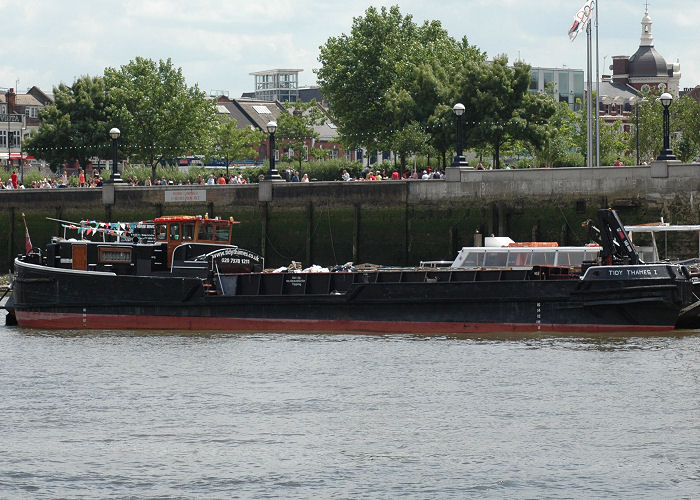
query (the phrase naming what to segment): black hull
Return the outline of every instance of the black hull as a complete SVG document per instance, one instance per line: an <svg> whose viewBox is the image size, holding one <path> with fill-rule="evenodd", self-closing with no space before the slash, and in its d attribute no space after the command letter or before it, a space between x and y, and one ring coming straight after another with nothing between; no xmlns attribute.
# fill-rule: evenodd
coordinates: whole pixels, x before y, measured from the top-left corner
<svg viewBox="0 0 700 500"><path fill-rule="evenodd" d="M229 278L227 285L239 294L211 293L200 278L161 276L119 276L107 273L86 272L58 269L16 261L13 294L14 313L19 326L45 328L201 330L286 332L291 331L446 334L495 332L618 331L660 331L674 329L681 310L693 303L690 281L684 277L679 266L645 266L654 270L655 277L636 276L632 279L602 277L526 280L523 273L463 274L444 282L441 274L424 275L424 281L404 282L402 277L393 282L381 282L382 277L361 273L345 273L339 277L314 277L314 282L332 279L351 280L342 291L328 290L318 294L310 278L292 277L304 281L304 290L291 289L283 276L270 278L254 274ZM246 282L263 279L254 293L246 293ZM271 290L265 282L281 282L279 290Z"/></svg>

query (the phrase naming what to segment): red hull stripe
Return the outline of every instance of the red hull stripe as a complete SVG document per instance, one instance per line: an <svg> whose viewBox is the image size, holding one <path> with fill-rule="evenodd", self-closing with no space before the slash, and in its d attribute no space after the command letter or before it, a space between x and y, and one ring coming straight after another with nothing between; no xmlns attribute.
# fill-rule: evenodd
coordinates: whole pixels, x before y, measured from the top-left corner
<svg viewBox="0 0 700 500"><path fill-rule="evenodd" d="M374 321L271 319L153 316L136 316L120 315L52 313L15 311L19 327L51 329L166 330L197 331L280 332L365 333L369 334L412 333L430 335L470 333L547 332L657 332L674 330L674 326L654 325L625 325L485 323Z"/></svg>

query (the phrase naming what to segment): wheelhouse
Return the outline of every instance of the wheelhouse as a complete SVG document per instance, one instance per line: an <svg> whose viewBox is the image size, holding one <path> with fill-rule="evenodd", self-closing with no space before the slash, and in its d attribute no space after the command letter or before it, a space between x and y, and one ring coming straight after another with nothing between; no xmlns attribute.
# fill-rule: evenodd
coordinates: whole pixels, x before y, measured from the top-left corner
<svg viewBox="0 0 700 500"><path fill-rule="evenodd" d="M164 216L153 219L155 243L168 242L168 261L170 263L174 249L184 243L208 243L222 245L231 245L233 223L238 223L232 219L210 218L206 216Z"/></svg>

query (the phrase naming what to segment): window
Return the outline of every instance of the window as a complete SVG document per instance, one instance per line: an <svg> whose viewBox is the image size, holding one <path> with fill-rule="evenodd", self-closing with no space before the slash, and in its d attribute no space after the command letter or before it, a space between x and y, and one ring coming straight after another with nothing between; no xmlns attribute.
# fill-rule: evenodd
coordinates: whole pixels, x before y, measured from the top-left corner
<svg viewBox="0 0 700 500"><path fill-rule="evenodd" d="M100 263L130 263L132 259L132 250L129 248L98 248L98 259Z"/></svg>
<svg viewBox="0 0 700 500"><path fill-rule="evenodd" d="M173 240L179 240L180 238L180 225L176 223L172 223L171 225L170 223L170 239Z"/></svg>
<svg viewBox="0 0 700 500"><path fill-rule="evenodd" d="M545 91L549 90L548 86L551 84L557 85L556 84L554 77L554 72L552 71L543 71L544 82L544 87Z"/></svg>
<svg viewBox="0 0 700 500"><path fill-rule="evenodd" d="M473 251L466 254L462 267L479 267L483 265L483 261L484 253L482 252L475 252Z"/></svg>
<svg viewBox="0 0 700 500"><path fill-rule="evenodd" d="M508 255L507 266L525 266L529 265L531 260L532 252L528 251L511 251Z"/></svg>
<svg viewBox="0 0 700 500"><path fill-rule="evenodd" d="M267 106L261 105L253 105L253 109L259 114L272 114L268 107Z"/></svg>
<svg viewBox="0 0 700 500"><path fill-rule="evenodd" d="M304 145L304 160L307 161L309 160L309 149L308 145Z"/></svg>
<svg viewBox="0 0 700 500"><path fill-rule="evenodd" d="M351 155L351 150L346 150L345 153L345 159L349 161L351 161L352 160Z"/></svg>
<svg viewBox="0 0 700 500"><path fill-rule="evenodd" d="M229 242L230 230L230 226L226 224L227 225L221 224L216 225L215 238L216 241L225 242Z"/></svg>
<svg viewBox="0 0 700 500"><path fill-rule="evenodd" d="M7 147L7 132L4 130L0 130L0 147Z"/></svg>
<svg viewBox="0 0 700 500"><path fill-rule="evenodd" d="M484 266L490 266L501 267L506 265L508 253L506 252L491 252L485 255L485 259Z"/></svg>
<svg viewBox="0 0 700 500"><path fill-rule="evenodd" d="M182 232L183 240L192 240L194 237L194 232L195 224L193 223L184 223L182 227Z"/></svg>
<svg viewBox="0 0 700 500"><path fill-rule="evenodd" d="M6 114L7 112L7 108L5 104L1 104L3 105L0 105L0 113L2 114Z"/></svg>
<svg viewBox="0 0 700 500"><path fill-rule="evenodd" d="M561 71L558 76L559 84L559 94L561 99L568 101L569 91L570 87L569 82L569 72Z"/></svg>
<svg viewBox="0 0 700 500"><path fill-rule="evenodd" d="M20 140L21 132L19 131L10 131L10 147L19 147L20 145Z"/></svg>
<svg viewBox="0 0 700 500"><path fill-rule="evenodd" d="M167 228L166 224L158 224L155 229L156 239L161 241L165 241L167 238Z"/></svg>
<svg viewBox="0 0 700 500"><path fill-rule="evenodd" d="M539 90L538 87L538 82L539 70L533 69L530 72L530 81L529 88L531 91L535 91Z"/></svg>
<svg viewBox="0 0 700 500"><path fill-rule="evenodd" d="M202 223L199 228L198 236L198 240L203 241L214 241L214 228L212 224L206 223Z"/></svg>
<svg viewBox="0 0 700 500"><path fill-rule="evenodd" d="M38 115L37 107L33 106L27 106L25 109L25 116L28 118L36 118Z"/></svg>

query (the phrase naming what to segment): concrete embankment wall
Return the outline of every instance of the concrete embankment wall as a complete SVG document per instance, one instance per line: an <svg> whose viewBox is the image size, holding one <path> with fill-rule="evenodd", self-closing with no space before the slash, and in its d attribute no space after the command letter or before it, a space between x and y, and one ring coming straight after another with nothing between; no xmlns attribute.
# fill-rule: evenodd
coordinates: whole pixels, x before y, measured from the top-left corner
<svg viewBox="0 0 700 500"><path fill-rule="evenodd" d="M117 186L113 198L101 189L77 189L0 191L0 273L9 268L13 257L24 250L24 212L34 246L43 246L51 236L64 233L59 223L45 219L117 221L146 220L160 215L193 214L236 218L240 223L235 228L235 243L264 255L268 267L287 265L291 260L326 265L355 261L407 266L422 260L452 259L459 247L473 244L475 233L506 235L518 241L559 241L562 245L587 243L587 235L580 224L588 218L595 219L597 208L614 207L627 225L663 220L677 224L697 224L700 220L697 198L700 185L700 165L657 165L653 167L619 167L478 171L466 170L459 173L459 181L412 181L281 183L257 185L143 187ZM675 244L680 256L697 255L697 235L690 235ZM187 193L196 201L181 201Z"/></svg>

